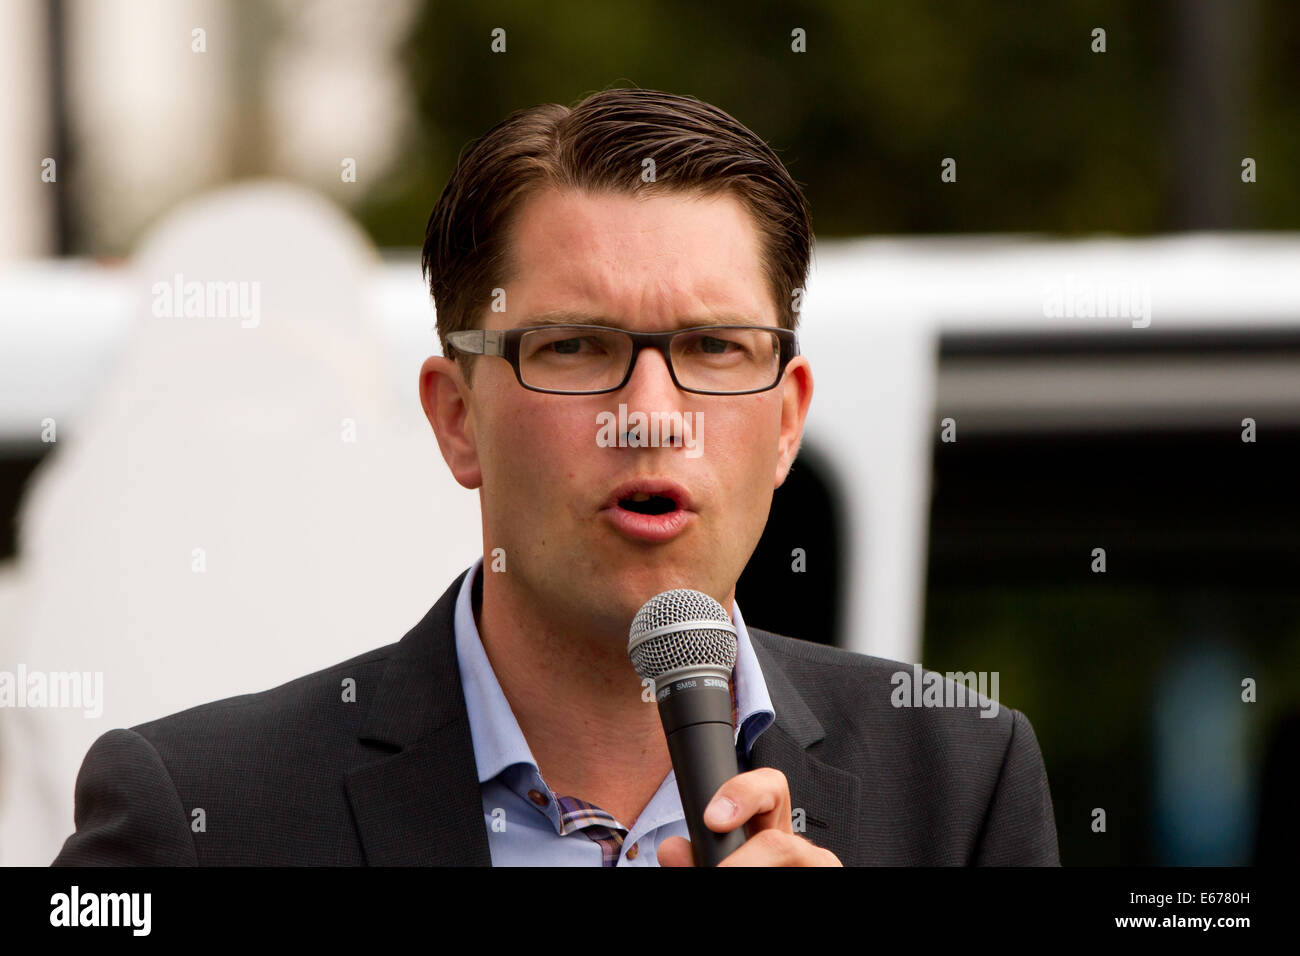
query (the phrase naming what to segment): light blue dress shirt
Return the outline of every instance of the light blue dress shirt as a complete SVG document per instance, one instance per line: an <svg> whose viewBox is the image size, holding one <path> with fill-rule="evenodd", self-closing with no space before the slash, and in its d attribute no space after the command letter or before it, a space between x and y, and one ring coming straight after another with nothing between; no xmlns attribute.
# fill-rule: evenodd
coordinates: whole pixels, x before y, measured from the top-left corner
<svg viewBox="0 0 1300 956"><path fill-rule="evenodd" d="M493 866L601 866L602 847L578 830L561 836L561 818L554 794L540 776L539 769L482 646L473 611L472 594L476 575L482 573L483 561L480 557L465 577L457 599L454 622L456 649L481 789L484 820ZM636 821L617 821L628 830L621 849L617 866L658 866L657 846L670 835L689 839L674 772L670 771ZM737 713L736 743L744 736L742 771L756 738L776 719L769 693L737 603L733 601L732 620L738 631L737 660L733 674ZM527 796L533 791L546 797L541 807ZM583 800L584 794L566 794Z"/></svg>

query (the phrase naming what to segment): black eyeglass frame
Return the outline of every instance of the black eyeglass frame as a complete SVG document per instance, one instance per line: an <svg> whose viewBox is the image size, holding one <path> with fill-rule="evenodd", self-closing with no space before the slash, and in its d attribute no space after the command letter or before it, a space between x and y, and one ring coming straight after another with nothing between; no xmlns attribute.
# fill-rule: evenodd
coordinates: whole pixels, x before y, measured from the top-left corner
<svg viewBox="0 0 1300 956"><path fill-rule="evenodd" d="M546 324L503 330L472 329L453 332L446 337L448 345L467 354L500 356L510 362L520 385L526 389L547 394L580 395L603 394L620 390L627 385L636 367L638 356L643 348L654 348L662 354L676 388L689 393L724 396L754 394L770 390L780 384L789 362L800 353L796 334L793 330L768 326L740 325L720 325L698 326L660 332L644 332L596 325L576 324ZM615 332L631 337L633 348L623 380L616 385L600 389L579 391L547 388L528 384L523 380L519 357L520 342L525 332L571 328ZM776 334L780 344L780 361L774 381L769 386L741 391L718 391L685 387L678 380L670 351L671 340L681 334L715 330L761 330Z"/></svg>

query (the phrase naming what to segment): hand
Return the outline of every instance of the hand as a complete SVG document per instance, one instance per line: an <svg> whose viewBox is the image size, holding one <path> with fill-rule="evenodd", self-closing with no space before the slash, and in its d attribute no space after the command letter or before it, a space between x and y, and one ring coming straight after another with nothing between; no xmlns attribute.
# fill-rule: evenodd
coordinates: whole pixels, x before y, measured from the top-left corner
<svg viewBox="0 0 1300 956"><path fill-rule="evenodd" d="M832 853L793 833L791 800L786 777L777 769L764 767L736 775L721 786L706 809L703 820L710 829L723 834L748 822L749 840L721 862L719 866L842 866L841 861ZM694 866L690 842L683 837L666 838L658 847L657 853L660 866ZM729 800L733 813L725 816Z"/></svg>

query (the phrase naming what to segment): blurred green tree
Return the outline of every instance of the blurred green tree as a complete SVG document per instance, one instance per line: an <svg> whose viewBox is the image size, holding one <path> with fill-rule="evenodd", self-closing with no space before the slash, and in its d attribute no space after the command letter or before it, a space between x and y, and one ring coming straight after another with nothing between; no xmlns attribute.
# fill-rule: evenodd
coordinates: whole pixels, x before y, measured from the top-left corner
<svg viewBox="0 0 1300 956"><path fill-rule="evenodd" d="M728 111L769 141L807 191L819 237L887 233L1015 232L1144 234L1186 228L1295 228L1300 222L1300 125L1295 122L1296 81L1300 68L1300 7L1285 0L1235 4L1089 2L968 4L921 0L901 4L773 2L760 9L732 0L701 4L680 0L610 0L598 5L570 0L531 5L505 0L467 4L428 0L414 24L404 55L419 111L398 167L356 210L380 245L409 246L422 242L425 221L462 147L516 109L544 101L571 105L591 91L625 84L694 95ZM1258 160L1258 183L1241 184L1240 161L1246 155ZM957 160L957 182L940 182L940 163L947 156ZM491 51L492 30L505 30L506 52ZM1093 52L1095 28L1106 30L1106 52ZM795 29L806 33L806 53L791 49Z"/></svg>

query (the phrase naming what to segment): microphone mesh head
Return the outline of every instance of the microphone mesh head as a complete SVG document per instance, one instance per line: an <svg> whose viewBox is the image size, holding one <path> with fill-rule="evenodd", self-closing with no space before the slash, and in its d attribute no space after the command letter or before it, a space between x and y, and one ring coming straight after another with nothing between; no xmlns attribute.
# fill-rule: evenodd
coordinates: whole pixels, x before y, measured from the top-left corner
<svg viewBox="0 0 1300 956"><path fill-rule="evenodd" d="M688 589L674 589L659 594L647 601L635 616L630 629L628 654L639 676L657 682L662 675L689 666L710 666L732 671L737 655L737 637L730 617L720 603L704 593ZM646 637L660 628L669 628L665 633ZM700 626L701 621L712 623Z"/></svg>

